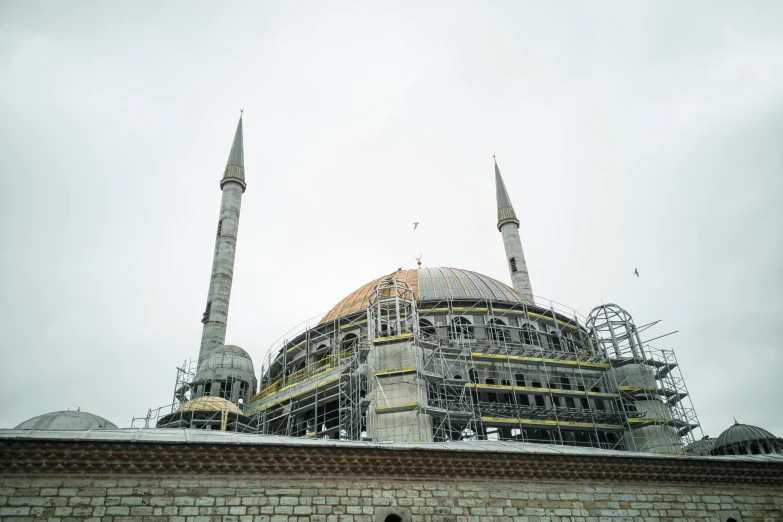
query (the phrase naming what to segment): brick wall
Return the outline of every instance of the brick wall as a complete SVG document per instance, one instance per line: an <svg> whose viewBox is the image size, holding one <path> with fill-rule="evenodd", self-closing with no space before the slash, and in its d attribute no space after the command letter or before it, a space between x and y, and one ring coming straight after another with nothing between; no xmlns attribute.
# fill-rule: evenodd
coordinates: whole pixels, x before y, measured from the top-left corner
<svg viewBox="0 0 783 522"><path fill-rule="evenodd" d="M388 513L398 514L402 520L434 522L507 522L559 520L578 521L657 520L724 521L732 516L737 520L783 520L783 489L776 487L734 487L638 485L608 486L568 483L545 483L473 482L469 483L382 481L307 481L240 478L235 479L122 477L70 478L30 478L6 476L0 479L0 518L5 522L91 520L103 522L139 522L150 521L193 522L241 521L254 522L366 522L383 521Z"/></svg>

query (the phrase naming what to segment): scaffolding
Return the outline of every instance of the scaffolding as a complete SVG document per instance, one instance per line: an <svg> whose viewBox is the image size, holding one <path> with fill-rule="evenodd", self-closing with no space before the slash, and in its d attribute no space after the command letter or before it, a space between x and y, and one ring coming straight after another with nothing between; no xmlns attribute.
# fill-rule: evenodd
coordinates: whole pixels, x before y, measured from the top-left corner
<svg viewBox="0 0 783 522"><path fill-rule="evenodd" d="M192 359L185 359L181 365L176 367L176 375L174 388L171 403L155 408L151 408L144 417L132 417L131 427L140 427L143 420L143 428L149 428L151 424L156 427L161 417L174 413L185 405L189 401L194 398L190 384L193 380L195 376L196 362Z"/></svg>
<svg viewBox="0 0 783 522"><path fill-rule="evenodd" d="M619 416L611 411L604 411L604 401L613 398L605 375L609 367L594 351L574 311L567 315L552 302L548 309L523 303L500 303L490 300L443 300L422 304L420 328L411 343L399 345L401 360L407 354L409 365L402 364L402 371L415 374L417 382L425 382L427 387L418 387L407 397L389 397L388 392L375 398L417 409L431 418L433 442L471 439L509 440L614 447L619 439L610 432L620 431ZM390 438L397 441L405 433L393 433ZM416 360L416 352L421 352L422 363Z"/></svg>
<svg viewBox="0 0 783 522"><path fill-rule="evenodd" d="M625 444L630 450L670 454L682 454L684 447L695 441L696 430L701 433L700 425L677 361L673 351L657 348L641 340L638 329L629 313L614 303L597 307L590 313L586 325L596 343L606 355L612 369L611 374L613 385L620 395L618 405L623 414L626 427L624 434Z"/></svg>
<svg viewBox="0 0 783 522"><path fill-rule="evenodd" d="M160 407L149 409L144 417L133 417L131 427L142 427L208 429L246 433L259 433L259 429L254 420L246 415L247 406L254 390L250 390L246 379L220 371L233 369L230 358L211 358L207 355L199 361L188 359L176 368L175 384L171 402ZM232 390L239 390L242 395L232 394Z"/></svg>
<svg viewBox="0 0 783 522"><path fill-rule="evenodd" d="M341 318L325 323L320 323L321 315L304 322L278 340L270 350L262 364L259 391L252 397L249 411L260 432L278 435L356 440L361 439L364 423L361 387L366 388L366 379L361 378L363 367L359 362L368 353L368 342L360 337L362 328L366 328L366 317L347 320Z"/></svg>
<svg viewBox="0 0 783 522"><path fill-rule="evenodd" d="M664 453L681 453L683 445L692 442L700 426L673 352L643 343L629 314L620 308L599 307L586 317L559 303L536 297L536 304L481 298L442 298L418 302L411 287L391 277L379 281L363 310L322 322L319 317L306 321L277 342L262 365L259 392L252 397L249 411L258 432L300 437L407 442L449 442L463 440L505 440Z"/></svg>

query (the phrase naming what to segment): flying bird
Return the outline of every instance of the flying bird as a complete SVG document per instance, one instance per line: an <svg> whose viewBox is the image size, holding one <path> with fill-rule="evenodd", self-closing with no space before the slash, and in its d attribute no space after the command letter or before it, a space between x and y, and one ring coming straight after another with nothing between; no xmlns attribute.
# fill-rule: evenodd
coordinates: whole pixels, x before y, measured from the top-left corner
<svg viewBox="0 0 783 522"><path fill-rule="evenodd" d="M637 277L639 277L639 275L638 268L637 270L636 267L634 272Z"/></svg>
<svg viewBox="0 0 783 522"><path fill-rule="evenodd" d="M420 222L416 222L412 223L414 224L414 230L416 229L419 223Z"/></svg>

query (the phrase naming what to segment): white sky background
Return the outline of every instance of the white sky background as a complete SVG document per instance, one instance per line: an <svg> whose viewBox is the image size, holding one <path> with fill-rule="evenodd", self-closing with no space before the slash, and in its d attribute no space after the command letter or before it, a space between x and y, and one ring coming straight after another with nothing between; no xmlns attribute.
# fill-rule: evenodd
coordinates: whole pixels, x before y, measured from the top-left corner
<svg viewBox="0 0 783 522"><path fill-rule="evenodd" d="M262 357L277 338L301 321L325 311L355 288L398 267L413 268L420 253L425 265L468 268L510 283L496 218L492 152L496 154L521 223L521 234L535 293L571 305L585 315L602 301L622 304L640 324L663 320L647 337L681 331L654 344L675 349L705 433L716 436L736 418L783 436L780 373L783 362L783 245L783 5L779 2L602 2L558 4L502 2L285 3L5 2L0 5L0 427L9 428L36 414L80 407L124 427L151 408L170 402L177 364L198 354L220 199L219 185L241 107L245 109L245 158L248 188L243 198L227 342L247 348L259 369Z"/></svg>

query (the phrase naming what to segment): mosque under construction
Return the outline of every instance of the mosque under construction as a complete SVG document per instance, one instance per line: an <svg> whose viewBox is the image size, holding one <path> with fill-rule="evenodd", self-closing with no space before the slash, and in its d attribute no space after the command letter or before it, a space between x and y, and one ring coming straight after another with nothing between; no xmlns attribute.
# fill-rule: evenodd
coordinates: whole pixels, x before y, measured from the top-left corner
<svg viewBox="0 0 783 522"><path fill-rule="evenodd" d="M534 295L520 237L518 219L496 161L494 167L497 202L497 227L503 241L511 285L469 270L443 267L422 267L385 274L349 293L325 314L284 335L262 361L258 377L249 353L237 346L225 345L242 195L246 189L242 122L240 118L220 186L222 195L208 295L202 318L203 332L197 361L178 367L173 401L140 419L149 428L194 428L301 438L406 443L469 441L510 441L667 454L781 453L781 440L760 428L748 429L745 439L717 446L702 439L699 422L674 352L654 347L642 337L648 325L638 326L628 311L615 304L598 305L586 315L560 303ZM40 418L19 426L34 427Z"/></svg>
<svg viewBox="0 0 783 522"><path fill-rule="evenodd" d="M241 201L246 188L241 117L221 184L222 196L199 357L178 367L172 400L121 429L102 417L81 411L55 412L35 417L12 429L0 429L0 521L15 522L99 520L103 522L523 522L659 521L734 522L783 519L783 459L781 439L765 430L735 422L716 439L704 438L674 352L652 347L648 324L639 324L620 306L605 303L584 315L566 306L534 295L520 239L518 219L497 164L494 168L498 204L497 225L503 240L511 285L466 269L426 267L384 274L349 293L328 312L283 335L256 368L246 350L225 343Z"/></svg>

